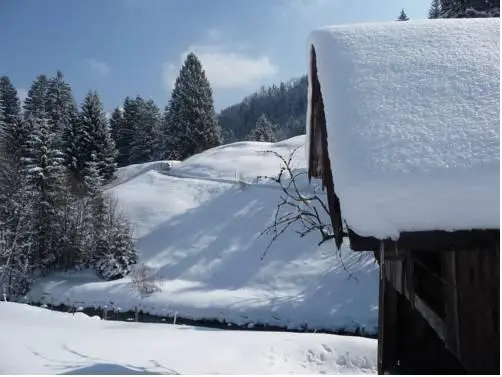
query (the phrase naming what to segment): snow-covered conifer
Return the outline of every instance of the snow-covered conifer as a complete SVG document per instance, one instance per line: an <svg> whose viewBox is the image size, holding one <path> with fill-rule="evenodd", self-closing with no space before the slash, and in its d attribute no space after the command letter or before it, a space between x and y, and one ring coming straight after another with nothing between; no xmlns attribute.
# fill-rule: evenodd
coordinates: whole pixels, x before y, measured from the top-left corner
<svg viewBox="0 0 502 377"><path fill-rule="evenodd" d="M81 108L77 138L78 146L78 158L77 165L79 171L84 172L85 164L90 161L93 152L97 159L100 173L105 181L112 178L116 170L117 165L116 162L117 152L114 141L111 136L110 128L97 92L89 92L85 98Z"/></svg>
<svg viewBox="0 0 502 377"><path fill-rule="evenodd" d="M176 80L169 106L168 128L170 135L170 144L175 158L182 159L216 146L221 143L221 130L216 118L211 88L200 61L194 53L189 53Z"/></svg>
<svg viewBox="0 0 502 377"><path fill-rule="evenodd" d="M409 19L404 9L402 9L400 14L397 20L400 21L408 21Z"/></svg>
<svg viewBox="0 0 502 377"><path fill-rule="evenodd" d="M252 141L269 142L273 142L277 141L274 131L274 126L263 113L257 121L255 128L249 133L248 139Z"/></svg>
<svg viewBox="0 0 502 377"><path fill-rule="evenodd" d="M24 110L24 118L27 120L31 118L36 119L41 119L47 117L48 104L48 94L49 81L45 75L39 75L32 84L29 90L23 106Z"/></svg>
<svg viewBox="0 0 502 377"><path fill-rule="evenodd" d="M153 101L151 100L146 101L139 97L136 99L137 113L137 119L134 124L133 135L130 146L129 164L135 164L149 162L158 159L160 146L160 122L161 120L160 111Z"/></svg>
<svg viewBox="0 0 502 377"><path fill-rule="evenodd" d="M61 220L59 211L63 188L62 184L66 179L66 173L63 163L63 155L56 147L56 139L47 119L42 112L38 118L32 117L27 122L33 123L31 129L33 130L27 145L27 154L24 158L26 171L26 186L28 198L31 204L33 225L32 229L33 237L33 244L32 263L43 271L54 265L57 259L56 250L62 235Z"/></svg>
<svg viewBox="0 0 502 377"><path fill-rule="evenodd" d="M47 116L52 128L52 131L55 135L57 144L64 153L71 148L71 145L65 145L72 142L68 137L68 129L71 133L71 129L77 117L77 106L73 97L70 85L64 81L64 78L62 72L58 70L56 76L50 79L48 83L47 96ZM70 159L66 158L67 162Z"/></svg>
<svg viewBox="0 0 502 377"><path fill-rule="evenodd" d="M441 13L441 8L440 1L438 0L432 0L428 13L428 18L431 19L436 19L440 17Z"/></svg>

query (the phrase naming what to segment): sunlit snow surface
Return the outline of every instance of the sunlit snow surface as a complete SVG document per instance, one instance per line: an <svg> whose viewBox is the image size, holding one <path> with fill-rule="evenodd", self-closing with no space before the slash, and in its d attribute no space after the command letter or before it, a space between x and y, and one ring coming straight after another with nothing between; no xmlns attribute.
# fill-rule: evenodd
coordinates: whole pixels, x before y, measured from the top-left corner
<svg viewBox="0 0 502 377"><path fill-rule="evenodd" d="M75 315L60 313L21 304L0 302L0 374L311 374L376 374L376 340L363 338L330 335L216 330L161 324L142 324L104 321L89 317L81 313Z"/></svg>

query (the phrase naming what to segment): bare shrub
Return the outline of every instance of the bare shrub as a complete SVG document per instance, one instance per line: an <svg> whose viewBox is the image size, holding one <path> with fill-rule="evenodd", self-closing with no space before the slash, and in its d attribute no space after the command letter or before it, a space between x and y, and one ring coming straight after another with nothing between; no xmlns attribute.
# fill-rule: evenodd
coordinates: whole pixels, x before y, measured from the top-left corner
<svg viewBox="0 0 502 377"><path fill-rule="evenodd" d="M147 296L153 293L157 292L161 290L156 281L157 279L156 272L153 268L149 267L143 263L137 263L131 270L129 276L131 280L131 287L142 296Z"/></svg>

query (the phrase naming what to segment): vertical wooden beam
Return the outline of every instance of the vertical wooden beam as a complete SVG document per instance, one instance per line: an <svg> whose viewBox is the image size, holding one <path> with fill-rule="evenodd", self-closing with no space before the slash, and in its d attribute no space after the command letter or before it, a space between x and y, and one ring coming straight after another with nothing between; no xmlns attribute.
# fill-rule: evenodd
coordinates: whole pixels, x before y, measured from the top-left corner
<svg viewBox="0 0 502 377"><path fill-rule="evenodd" d="M397 365L397 308L398 294L396 288L393 284L396 277L396 273L397 265L403 262L396 260L387 260L385 254L385 247L383 242L380 243L380 278L379 301L379 328L378 351L378 373L383 374L392 370Z"/></svg>
<svg viewBox="0 0 502 377"><path fill-rule="evenodd" d="M378 343L377 358L378 364L377 368L380 375L384 373L383 356L384 329L385 302L385 278L385 273L384 246L383 241L381 241L379 253L380 265L379 293L379 320L378 339Z"/></svg>
<svg viewBox="0 0 502 377"><path fill-rule="evenodd" d="M384 284L388 287L385 288L385 314L383 322L384 324L384 335L385 341L383 345L382 360L383 368L384 372L392 371L397 366L397 338L398 328L397 330L398 316L397 310L398 294L396 290L388 280L384 280ZM396 267L395 265L402 262L396 261L388 261L386 268L393 271Z"/></svg>
<svg viewBox="0 0 502 377"><path fill-rule="evenodd" d="M445 300L445 337L447 349L451 352L461 361L461 355L459 343L460 336L459 333L459 322L458 299L458 290L456 274L457 273L456 260L456 251L450 250L443 253L442 268L443 276L446 282L444 286L443 296Z"/></svg>

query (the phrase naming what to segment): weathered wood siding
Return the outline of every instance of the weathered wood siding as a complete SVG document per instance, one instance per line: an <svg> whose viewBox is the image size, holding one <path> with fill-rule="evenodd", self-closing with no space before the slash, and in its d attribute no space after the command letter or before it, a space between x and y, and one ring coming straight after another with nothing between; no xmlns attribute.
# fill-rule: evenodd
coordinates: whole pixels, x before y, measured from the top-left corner
<svg viewBox="0 0 502 377"><path fill-rule="evenodd" d="M458 307L459 356L468 371L478 374L499 374L500 370L500 256L499 245L497 247L489 250L465 251L456 251L455 256L456 276Z"/></svg>
<svg viewBox="0 0 502 377"><path fill-rule="evenodd" d="M400 332L396 325L391 328L397 317L405 315L396 310L396 300L388 290L393 290L409 302L410 307L422 317L451 354L455 356L469 373L484 374L498 374L500 370L500 271L499 244L493 244L491 248L479 250L463 250L436 252L410 251L399 250L395 247L385 247L383 253L377 253L384 282L380 284L381 307L379 312L382 317L379 322L382 327L379 343L379 361L386 366L392 366L398 360L393 360L396 346L404 342L400 337ZM413 352L428 353L425 349L413 348ZM440 258L428 258L434 255Z"/></svg>

